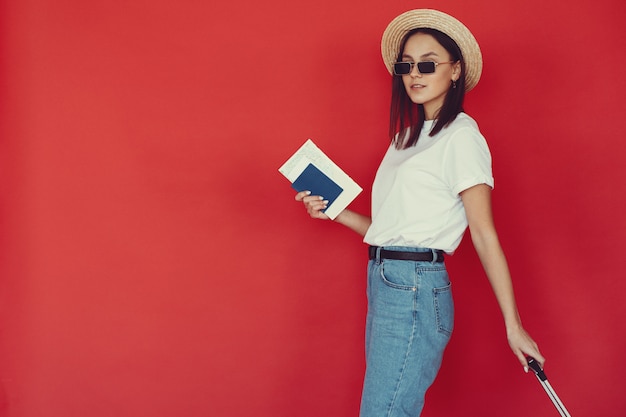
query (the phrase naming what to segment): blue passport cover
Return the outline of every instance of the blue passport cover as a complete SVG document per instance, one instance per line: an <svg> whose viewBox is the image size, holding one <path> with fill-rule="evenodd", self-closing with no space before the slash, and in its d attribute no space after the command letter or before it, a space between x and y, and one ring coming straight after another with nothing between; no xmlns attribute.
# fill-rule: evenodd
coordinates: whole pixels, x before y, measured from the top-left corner
<svg viewBox="0 0 626 417"><path fill-rule="evenodd" d="M311 191L311 195L318 195L329 201L327 207L330 207L339 195L343 192L343 188L338 185L331 179L316 167L312 164L309 164L292 184L292 187L298 192L306 190Z"/></svg>

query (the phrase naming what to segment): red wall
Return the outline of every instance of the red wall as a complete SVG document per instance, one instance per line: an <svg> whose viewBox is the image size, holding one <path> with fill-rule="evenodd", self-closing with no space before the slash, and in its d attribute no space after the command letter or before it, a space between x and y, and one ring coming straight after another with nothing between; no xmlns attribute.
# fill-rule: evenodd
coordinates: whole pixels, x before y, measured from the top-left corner
<svg viewBox="0 0 626 417"><path fill-rule="evenodd" d="M481 82L467 97L467 109L479 122L494 155L496 221L511 265L523 320L548 358L546 373L573 416L616 416L626 413L624 302L624 180L625 7L623 0L582 0L566 3L532 0L521 2L442 0L436 2L329 0L311 2L265 1L150 1L6 0L0 4L0 227L0 415L9 417L198 416L258 417L357 416L363 367L365 247L357 236L335 224L309 220L277 168L310 136L366 189L352 207L368 213L370 184L385 147L389 81L378 48L385 25L403 10L434 5L459 17L473 30L483 49L485 68ZM508 349L499 312L468 238L449 263L457 302L457 325L441 374L429 394L424 416L551 416L557 413L533 376L524 374Z"/></svg>

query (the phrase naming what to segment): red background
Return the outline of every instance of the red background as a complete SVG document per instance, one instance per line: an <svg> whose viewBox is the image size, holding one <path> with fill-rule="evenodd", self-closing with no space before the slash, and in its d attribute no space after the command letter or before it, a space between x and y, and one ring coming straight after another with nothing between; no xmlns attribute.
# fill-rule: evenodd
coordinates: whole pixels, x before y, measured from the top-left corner
<svg viewBox="0 0 626 417"><path fill-rule="evenodd" d="M399 13L416 7L435 7L457 16L472 29L484 52L485 69L479 86L467 96L467 111L478 120L494 154L496 222L509 259L523 319L548 359L547 375L573 416L616 416L626 414L624 235L624 167L626 4L621 0L579 0L567 3L533 0L521 2L442 0L435 3L404 1L163 1L6 0L0 3L0 222L0 415L9 417L104 416L356 416L363 371L365 246L357 235L331 222L310 221L277 169L309 136L366 189L352 207L368 214L371 181L386 144L389 79L380 57L379 42L386 24ZM533 376L524 374L507 347L500 314L468 238L449 262L457 305L457 325L439 377L429 394L424 416L550 416L558 414Z"/></svg>

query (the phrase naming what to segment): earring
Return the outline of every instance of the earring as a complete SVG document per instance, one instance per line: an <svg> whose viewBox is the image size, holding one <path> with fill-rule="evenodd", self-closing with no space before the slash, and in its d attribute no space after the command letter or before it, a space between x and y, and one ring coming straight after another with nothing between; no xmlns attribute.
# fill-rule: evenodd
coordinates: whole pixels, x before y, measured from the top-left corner
<svg viewBox="0 0 626 417"><path fill-rule="evenodd" d="M456 89L457 85L456 87L456 81L454 80L452 80L452 88L455 89Z"/></svg>

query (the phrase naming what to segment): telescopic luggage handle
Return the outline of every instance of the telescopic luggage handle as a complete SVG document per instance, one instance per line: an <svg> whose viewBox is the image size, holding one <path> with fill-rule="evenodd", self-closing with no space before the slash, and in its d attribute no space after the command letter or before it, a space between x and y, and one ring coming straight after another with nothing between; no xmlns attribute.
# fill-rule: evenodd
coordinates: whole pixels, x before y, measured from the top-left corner
<svg viewBox="0 0 626 417"><path fill-rule="evenodd" d="M548 381L547 377L540 365L535 359L531 357L527 357L528 365L533 371L546 392L553 403L562 417L571 417L569 413L553 389Z"/></svg>

